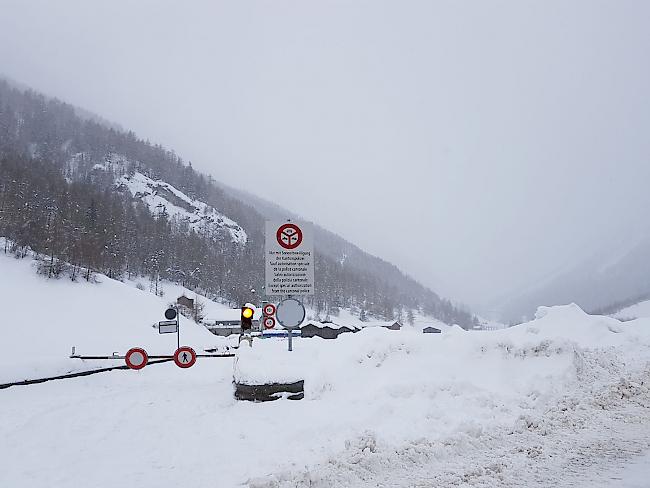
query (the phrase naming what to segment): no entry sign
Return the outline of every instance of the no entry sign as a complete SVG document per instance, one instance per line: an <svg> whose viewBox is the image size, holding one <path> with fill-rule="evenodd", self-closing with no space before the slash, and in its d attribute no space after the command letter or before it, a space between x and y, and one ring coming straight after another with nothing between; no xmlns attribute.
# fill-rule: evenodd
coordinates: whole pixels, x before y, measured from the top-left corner
<svg viewBox="0 0 650 488"><path fill-rule="evenodd" d="M145 350L141 348L131 348L127 353L125 357L125 361L127 366L131 369L137 370L141 369L145 367L148 361L148 356Z"/></svg>
<svg viewBox="0 0 650 488"><path fill-rule="evenodd" d="M181 368L188 368L192 366L196 361L196 354L194 350L190 347L186 346L181 346L183 347L178 348L174 354L174 361L177 366Z"/></svg>
<svg viewBox="0 0 650 488"><path fill-rule="evenodd" d="M293 295L297 296L314 294L313 224L305 222L267 221L266 225L265 266L265 291L266 295L282 296Z"/></svg>

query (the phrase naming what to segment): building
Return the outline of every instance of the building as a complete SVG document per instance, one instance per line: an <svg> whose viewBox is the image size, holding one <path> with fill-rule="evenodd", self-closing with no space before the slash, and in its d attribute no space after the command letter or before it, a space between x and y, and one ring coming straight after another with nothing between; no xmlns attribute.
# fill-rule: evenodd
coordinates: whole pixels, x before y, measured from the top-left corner
<svg viewBox="0 0 650 488"><path fill-rule="evenodd" d="M176 301L179 306L181 306L185 307L190 310L194 310L194 299L189 298L184 295L178 297L177 301Z"/></svg>
<svg viewBox="0 0 650 488"><path fill-rule="evenodd" d="M437 328L430 326L426 326L428 327L423 328L423 333L441 333L441 330Z"/></svg>
<svg viewBox="0 0 650 488"><path fill-rule="evenodd" d="M331 322L320 322L312 320L300 326L301 337L306 338L319 337L325 339L336 339L340 334L348 332L354 332L357 330L351 326L344 326Z"/></svg>
<svg viewBox="0 0 650 488"><path fill-rule="evenodd" d="M401 322L394 320L389 321L371 321L365 322L361 324L362 329L373 327L382 327L391 330L400 330L402 326Z"/></svg>
<svg viewBox="0 0 650 488"><path fill-rule="evenodd" d="M228 336L234 334L241 334L241 308L235 309L225 309L218 312L211 313L208 317L204 318L203 323L206 328L215 335L224 336ZM252 323L252 331L259 331L261 326L261 321L262 311L259 307L254 313Z"/></svg>

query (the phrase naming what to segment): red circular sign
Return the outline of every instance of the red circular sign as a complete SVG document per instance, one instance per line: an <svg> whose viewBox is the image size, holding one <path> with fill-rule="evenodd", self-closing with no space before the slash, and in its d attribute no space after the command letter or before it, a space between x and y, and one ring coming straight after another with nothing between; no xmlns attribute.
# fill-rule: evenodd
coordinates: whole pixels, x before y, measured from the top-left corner
<svg viewBox="0 0 650 488"><path fill-rule="evenodd" d="M264 318L264 326L266 329L270 329L274 328L275 324L275 319L272 317L268 317L268 316Z"/></svg>
<svg viewBox="0 0 650 488"><path fill-rule="evenodd" d="M263 309L263 312L265 316L271 316L275 314L276 310L276 309L275 305L271 304L266 304Z"/></svg>
<svg viewBox="0 0 650 488"><path fill-rule="evenodd" d="M280 246L284 248L289 250L297 248L301 244L303 237L302 231L298 226L294 224L289 223L283 225L278 228L276 235L276 239Z"/></svg>
<svg viewBox="0 0 650 488"><path fill-rule="evenodd" d="M194 365L196 361L196 354L194 350L190 347L186 346L182 346L178 348L174 354L174 361L177 366L181 368L188 368Z"/></svg>
<svg viewBox="0 0 650 488"><path fill-rule="evenodd" d="M125 360L127 366L131 369L138 370L144 368L148 362L148 356L145 350L141 348L132 348L126 353Z"/></svg>

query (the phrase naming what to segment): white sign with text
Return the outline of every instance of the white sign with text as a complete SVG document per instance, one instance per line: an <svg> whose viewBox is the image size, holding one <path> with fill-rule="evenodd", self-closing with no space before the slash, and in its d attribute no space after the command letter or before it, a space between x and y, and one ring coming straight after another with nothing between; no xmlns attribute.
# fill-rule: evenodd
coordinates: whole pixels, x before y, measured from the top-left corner
<svg viewBox="0 0 650 488"><path fill-rule="evenodd" d="M314 294L314 263L313 240L313 224L305 222L291 221L266 221L265 268L265 295L295 296L310 295Z"/></svg>

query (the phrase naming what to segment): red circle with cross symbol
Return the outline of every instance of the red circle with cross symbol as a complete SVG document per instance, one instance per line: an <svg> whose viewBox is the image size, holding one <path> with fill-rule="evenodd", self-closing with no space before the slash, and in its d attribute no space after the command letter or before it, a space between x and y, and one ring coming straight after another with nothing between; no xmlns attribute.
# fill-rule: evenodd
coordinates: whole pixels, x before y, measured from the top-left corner
<svg viewBox="0 0 650 488"><path fill-rule="evenodd" d="M301 243L303 238L303 234L301 230L298 226L294 224L289 223L283 225L278 228L276 235L277 241L281 247L289 250L297 248Z"/></svg>
<svg viewBox="0 0 650 488"><path fill-rule="evenodd" d="M190 347L186 346L181 346L183 347L178 348L174 354L174 361L177 366L181 368L188 368L192 366L196 361L196 354L194 350Z"/></svg>

